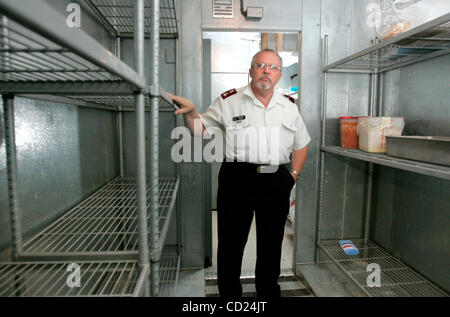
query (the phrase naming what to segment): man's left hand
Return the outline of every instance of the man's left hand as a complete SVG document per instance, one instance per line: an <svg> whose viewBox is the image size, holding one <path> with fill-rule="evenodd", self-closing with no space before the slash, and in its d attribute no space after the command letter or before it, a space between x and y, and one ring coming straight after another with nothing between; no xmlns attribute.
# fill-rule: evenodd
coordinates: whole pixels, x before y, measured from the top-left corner
<svg viewBox="0 0 450 317"><path fill-rule="evenodd" d="M297 179L298 181L298 176L296 175L292 172L290 172L290 173L296 183Z"/></svg>

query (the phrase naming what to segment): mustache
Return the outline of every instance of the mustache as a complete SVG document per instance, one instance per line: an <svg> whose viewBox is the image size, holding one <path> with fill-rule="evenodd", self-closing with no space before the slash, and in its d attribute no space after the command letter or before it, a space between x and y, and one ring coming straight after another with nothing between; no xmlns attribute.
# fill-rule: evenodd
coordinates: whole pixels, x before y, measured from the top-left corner
<svg viewBox="0 0 450 317"><path fill-rule="evenodd" d="M262 79L268 79L272 84L272 78L270 76L266 75L263 75L259 77L258 80L258 81Z"/></svg>

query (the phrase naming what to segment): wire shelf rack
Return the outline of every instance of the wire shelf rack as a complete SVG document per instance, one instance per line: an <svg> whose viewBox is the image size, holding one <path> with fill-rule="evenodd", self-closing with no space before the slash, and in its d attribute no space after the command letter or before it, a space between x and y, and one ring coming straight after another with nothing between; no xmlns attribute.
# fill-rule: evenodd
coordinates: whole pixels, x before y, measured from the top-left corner
<svg viewBox="0 0 450 317"><path fill-rule="evenodd" d="M382 72L400 67L434 57L450 53L450 13L410 30L400 35L333 63L324 67L324 71L350 71L373 72Z"/></svg>
<svg viewBox="0 0 450 317"><path fill-rule="evenodd" d="M105 21L117 32L119 36L129 36L133 35L134 29L134 0L88 0L87 2L93 7L95 7L97 12L101 14L102 18L101 20ZM178 32L177 17L174 0L160 0L160 38L178 38ZM151 33L151 19L152 1L146 0L144 10L144 31L147 35Z"/></svg>
<svg viewBox="0 0 450 317"><path fill-rule="evenodd" d="M13 297L50 296L48 297L73 296L140 296L143 292L144 282L148 277L147 269L140 272L137 261L104 261L100 262L79 262L75 263L67 262L26 262L0 263L0 297ZM76 275L72 275L75 271L79 272L79 285L76 280Z"/></svg>
<svg viewBox="0 0 450 317"><path fill-rule="evenodd" d="M324 146L320 149L326 152L348 157L369 162L404 170L450 180L450 167L417 161L394 157L386 154L366 152L358 149L344 149L339 146Z"/></svg>
<svg viewBox="0 0 450 317"><path fill-rule="evenodd" d="M338 242L340 240L323 240L319 242L319 246L331 260L339 266L368 296L379 297L444 297L448 296L445 292L440 289L382 249L374 243L369 241L366 244L363 240L351 239L359 250L359 254L350 256L345 254ZM367 281L368 275L372 272L367 272L367 266L372 263L378 264L381 270L380 281L380 287L369 287Z"/></svg>
<svg viewBox="0 0 450 317"><path fill-rule="evenodd" d="M163 255L161 259L160 265L161 269L160 274L160 288L159 297L172 297L176 296L177 291L178 279L180 267L180 256L172 255Z"/></svg>
<svg viewBox="0 0 450 317"><path fill-rule="evenodd" d="M23 246L23 255L40 255L53 258L70 254L84 255L90 258L96 254L101 257L103 253L113 253L123 251L131 251L135 253L138 251L138 224L136 212L137 208L135 182L135 177L118 177L107 184L77 205L57 220L25 242ZM174 178L160 178L159 185L159 237L165 221L170 221L167 216L174 206L178 188L179 180ZM149 212L151 189L147 184L147 204ZM162 246L165 241L161 241Z"/></svg>
<svg viewBox="0 0 450 317"><path fill-rule="evenodd" d="M80 96L74 95L70 95L69 98L82 100L86 102L90 102L104 106L110 106L127 111L134 111L135 107L134 95L97 95L99 96L92 95ZM175 111L174 106L165 99L159 96L159 112L171 112ZM146 109L151 108L151 99L149 95L145 95L145 105Z"/></svg>
<svg viewBox="0 0 450 317"><path fill-rule="evenodd" d="M81 30L68 30L65 19L45 3L39 3L35 14L22 7L27 4L19 2L2 4L0 8L0 14L5 10L7 14L0 17L0 92L2 92L5 84L21 84L25 83L40 84L42 90L55 91L67 89L63 84L69 82L72 86L71 91L83 92L83 88L89 88L85 83L123 83L127 85L126 90L131 93L138 88L146 87L146 81L127 65ZM14 20L17 11L24 12L25 16L19 23ZM61 25L60 30L55 30L55 25ZM46 20L54 20L54 24L49 24ZM47 85L42 87L43 82ZM8 13L14 17L9 17Z"/></svg>
<svg viewBox="0 0 450 317"><path fill-rule="evenodd" d="M7 25L2 18L0 21L1 35L0 40L1 68L0 81L26 81L30 82L45 81L55 82L56 81L120 81L121 78L110 73L63 47L30 30L23 27L9 20Z"/></svg>

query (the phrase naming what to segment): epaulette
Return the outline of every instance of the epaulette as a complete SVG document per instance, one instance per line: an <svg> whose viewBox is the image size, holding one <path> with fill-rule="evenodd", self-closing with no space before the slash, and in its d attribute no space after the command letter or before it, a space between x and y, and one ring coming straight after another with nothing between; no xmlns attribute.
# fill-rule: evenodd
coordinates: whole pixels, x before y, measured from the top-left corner
<svg viewBox="0 0 450 317"><path fill-rule="evenodd" d="M225 99L237 93L236 89L232 88L234 89L231 89L221 94L222 99Z"/></svg>
<svg viewBox="0 0 450 317"><path fill-rule="evenodd" d="M295 103L295 99L292 97L288 95L284 94L283 96L287 98L293 103Z"/></svg>

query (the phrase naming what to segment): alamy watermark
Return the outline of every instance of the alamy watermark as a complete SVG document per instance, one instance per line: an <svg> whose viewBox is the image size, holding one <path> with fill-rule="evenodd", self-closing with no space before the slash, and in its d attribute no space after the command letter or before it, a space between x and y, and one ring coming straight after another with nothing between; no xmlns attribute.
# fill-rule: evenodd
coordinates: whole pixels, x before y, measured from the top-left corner
<svg viewBox="0 0 450 317"><path fill-rule="evenodd" d="M66 8L66 12L70 12L71 13L67 16L66 23L69 28L73 28L75 27L80 28L81 26L81 9L79 4L75 3L69 3Z"/></svg>
<svg viewBox="0 0 450 317"><path fill-rule="evenodd" d="M293 143L294 134L283 135L282 128L276 127L267 127L237 126L226 128L225 132L219 128L208 128L202 134L202 121L197 119L194 124L194 139L189 129L183 126L173 129L171 135L171 139L179 140L172 146L171 153L171 158L175 163L186 162L200 162L204 161L209 163L216 162L222 162L225 156L227 161L231 161L237 158L239 161L256 162L269 162L274 165L279 165L280 159L279 155L281 142ZM203 145L204 140L210 141Z"/></svg>
<svg viewBox="0 0 450 317"><path fill-rule="evenodd" d="M366 280L366 283L368 287L380 287L381 285L381 269L379 264L375 263L369 263L367 267L366 272L371 272L368 276Z"/></svg>
<svg viewBox="0 0 450 317"><path fill-rule="evenodd" d="M68 276L66 280L66 284L69 288L80 287L81 287L81 269L79 265L75 263L70 263L72 264L69 264L66 270L66 272L71 272Z"/></svg>

